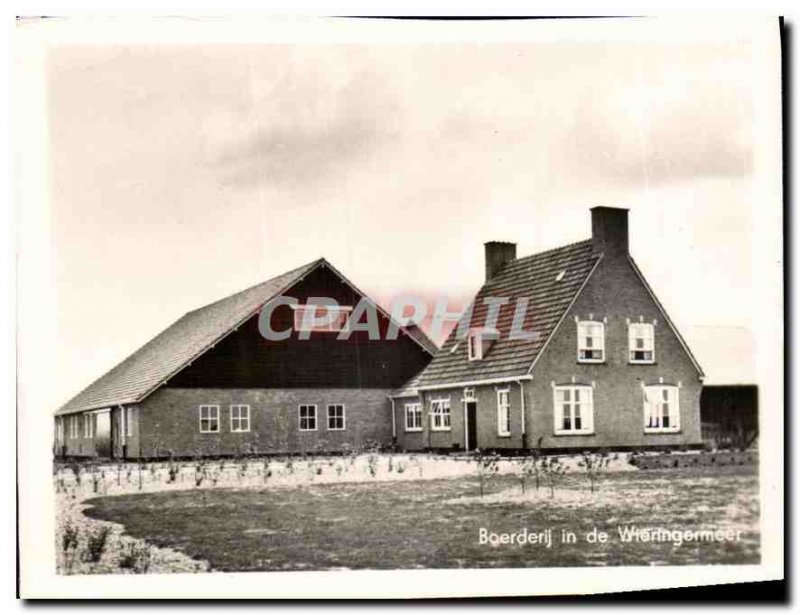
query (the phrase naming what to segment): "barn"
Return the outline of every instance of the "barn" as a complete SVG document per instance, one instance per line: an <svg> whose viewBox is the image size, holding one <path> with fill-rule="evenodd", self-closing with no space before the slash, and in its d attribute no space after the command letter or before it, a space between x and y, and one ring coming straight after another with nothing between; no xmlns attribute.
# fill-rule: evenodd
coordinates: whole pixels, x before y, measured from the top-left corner
<svg viewBox="0 0 800 615"><path fill-rule="evenodd" d="M55 452L57 456L119 459L342 451L372 442L391 442L391 415L390 392L425 367L438 348L416 325L400 326L323 257L310 263L188 313L64 404L55 415ZM348 331L347 340L338 339L355 305L374 305L380 334L377 339L365 331ZM333 299L338 306L322 324L304 317L311 302L320 297ZM267 339L260 321L264 309L278 298L287 300L273 306L269 323L274 331L286 332L284 339ZM385 335L392 325L397 335Z"/></svg>

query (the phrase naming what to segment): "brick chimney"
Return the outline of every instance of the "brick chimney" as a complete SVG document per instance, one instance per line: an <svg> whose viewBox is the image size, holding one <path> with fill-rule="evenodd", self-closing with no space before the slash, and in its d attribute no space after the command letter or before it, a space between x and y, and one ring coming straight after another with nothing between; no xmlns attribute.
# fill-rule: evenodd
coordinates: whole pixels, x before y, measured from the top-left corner
<svg viewBox="0 0 800 615"><path fill-rule="evenodd" d="M493 278L506 264L516 259L516 244L508 242L492 241L485 243L485 277L487 282Z"/></svg>
<svg viewBox="0 0 800 615"><path fill-rule="evenodd" d="M609 255L627 254L629 250L628 233L628 209L600 206L591 208L592 241L594 252Z"/></svg>

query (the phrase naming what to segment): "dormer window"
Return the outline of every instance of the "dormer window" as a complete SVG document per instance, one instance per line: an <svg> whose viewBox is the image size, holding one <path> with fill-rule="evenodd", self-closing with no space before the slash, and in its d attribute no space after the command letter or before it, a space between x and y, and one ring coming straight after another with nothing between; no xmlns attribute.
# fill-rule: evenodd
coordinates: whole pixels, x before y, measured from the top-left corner
<svg viewBox="0 0 800 615"><path fill-rule="evenodd" d="M604 323L593 321L579 321L577 325L578 349L578 362L585 363L601 363L605 361L604 350Z"/></svg>
<svg viewBox="0 0 800 615"><path fill-rule="evenodd" d="M335 333L342 331L348 331L350 313L352 312L352 307L346 306L336 306L311 304L293 306L294 312L294 331L322 332Z"/></svg>
<svg viewBox="0 0 800 615"><path fill-rule="evenodd" d="M481 333L471 333L468 337L468 360L471 361L483 359L483 350Z"/></svg>

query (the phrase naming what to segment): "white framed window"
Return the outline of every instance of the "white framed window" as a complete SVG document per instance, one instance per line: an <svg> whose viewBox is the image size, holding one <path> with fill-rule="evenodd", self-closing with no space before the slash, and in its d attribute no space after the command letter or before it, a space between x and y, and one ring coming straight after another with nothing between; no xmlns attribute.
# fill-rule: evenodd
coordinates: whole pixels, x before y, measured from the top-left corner
<svg viewBox="0 0 800 615"><path fill-rule="evenodd" d="M125 432L127 437L133 437L133 431L134 411L133 407L128 406L125 411Z"/></svg>
<svg viewBox="0 0 800 615"><path fill-rule="evenodd" d="M84 438L94 438L94 415L90 414L83 415L84 434Z"/></svg>
<svg viewBox="0 0 800 615"><path fill-rule="evenodd" d="M593 321L579 321L577 325L578 349L578 361L588 363L599 363L605 361L604 344L604 323Z"/></svg>
<svg viewBox="0 0 800 615"><path fill-rule="evenodd" d="M353 308L349 306L332 306L312 304L293 305L294 313L294 331L302 331L336 333L349 330L349 318Z"/></svg>
<svg viewBox="0 0 800 615"><path fill-rule="evenodd" d="M313 404L303 404L299 406L299 427L300 431L317 431L317 406Z"/></svg>
<svg viewBox="0 0 800 615"><path fill-rule="evenodd" d="M220 429L220 423L219 418L220 410L219 405L201 405L199 408L199 429L201 433L219 433Z"/></svg>
<svg viewBox="0 0 800 615"><path fill-rule="evenodd" d="M56 419L56 438L58 443L63 443L64 439L64 418L60 417Z"/></svg>
<svg viewBox="0 0 800 615"><path fill-rule="evenodd" d="M680 431L680 420L678 387L673 385L654 385L644 387L644 433L673 433Z"/></svg>
<svg viewBox="0 0 800 615"><path fill-rule="evenodd" d="M329 404L327 407L327 426L328 430L345 430L345 406L342 404Z"/></svg>
<svg viewBox="0 0 800 615"><path fill-rule="evenodd" d="M593 387L586 385L566 385L554 387L554 431L556 435L582 435L594 433L593 422Z"/></svg>
<svg viewBox="0 0 800 615"><path fill-rule="evenodd" d="M68 427L69 429L69 439L77 439L79 431L78 422L78 416L74 415L68 417L69 419Z"/></svg>
<svg viewBox="0 0 800 615"><path fill-rule="evenodd" d="M649 323L631 323L629 326L629 363L654 363L654 325Z"/></svg>
<svg viewBox="0 0 800 615"><path fill-rule="evenodd" d="M417 403L405 403L405 432L419 432L423 430L422 421L422 411L421 404Z"/></svg>
<svg viewBox="0 0 800 615"><path fill-rule="evenodd" d="M233 405L230 405L230 429L231 433L250 432L250 406L245 404L237 404Z"/></svg>
<svg viewBox="0 0 800 615"><path fill-rule="evenodd" d="M483 358L482 338L480 333L470 333L467 340L468 344L468 360L470 361L479 360Z"/></svg>
<svg viewBox="0 0 800 615"><path fill-rule="evenodd" d="M497 392L497 428L499 436L510 436L511 432L510 421L510 412L509 389L499 389Z"/></svg>
<svg viewBox="0 0 800 615"><path fill-rule="evenodd" d="M431 402L431 431L450 431L451 427L451 419L450 398L432 399Z"/></svg>

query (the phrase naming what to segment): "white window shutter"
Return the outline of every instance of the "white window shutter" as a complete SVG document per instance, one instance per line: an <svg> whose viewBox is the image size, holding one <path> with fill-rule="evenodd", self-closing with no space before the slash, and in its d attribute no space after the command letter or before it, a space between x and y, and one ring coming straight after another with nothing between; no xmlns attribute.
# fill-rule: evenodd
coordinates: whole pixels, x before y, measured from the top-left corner
<svg viewBox="0 0 800 615"><path fill-rule="evenodd" d="M643 424L645 428L650 428L650 420L653 412L650 391L650 387L643 387Z"/></svg>
<svg viewBox="0 0 800 615"><path fill-rule="evenodd" d="M556 431L557 431L563 428L563 404L556 391L554 394L554 427Z"/></svg>
<svg viewBox="0 0 800 615"><path fill-rule="evenodd" d="M589 432L594 432L593 411L593 391L591 387L587 387L582 391L584 399L583 398L581 405L581 428Z"/></svg>
<svg viewBox="0 0 800 615"><path fill-rule="evenodd" d="M676 431L680 429L680 422L679 399L678 391L677 387L669 387L669 394L670 404L669 409L670 427L676 430Z"/></svg>

